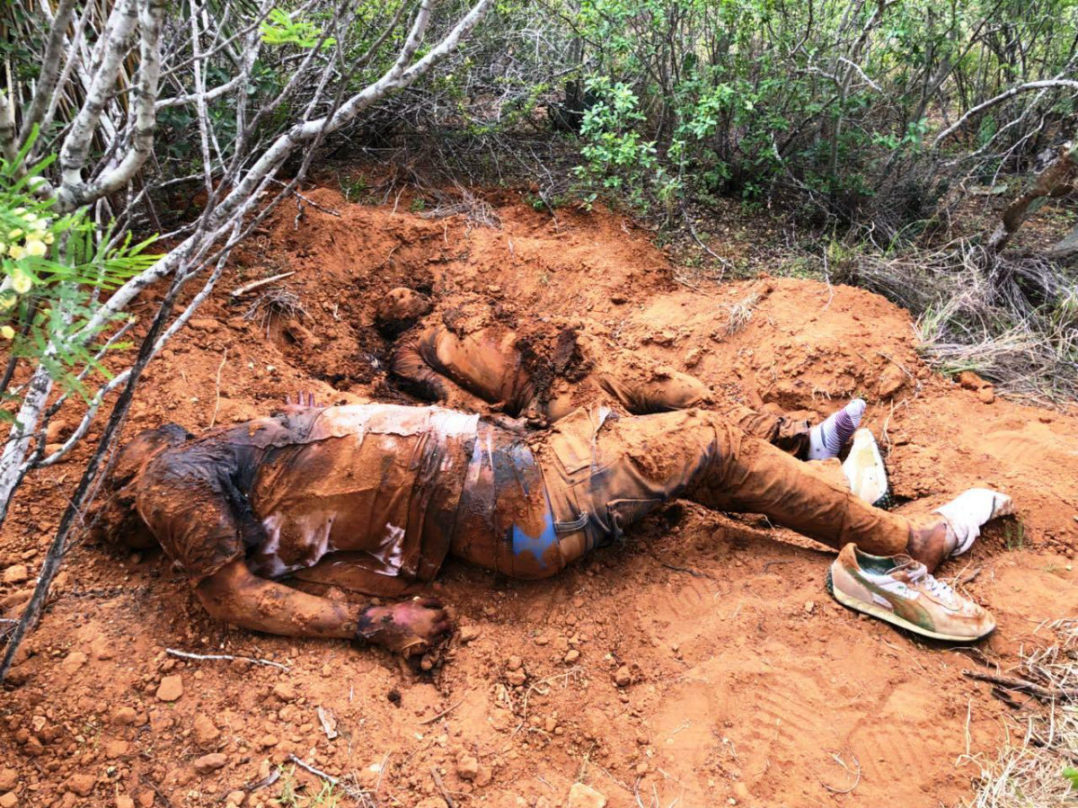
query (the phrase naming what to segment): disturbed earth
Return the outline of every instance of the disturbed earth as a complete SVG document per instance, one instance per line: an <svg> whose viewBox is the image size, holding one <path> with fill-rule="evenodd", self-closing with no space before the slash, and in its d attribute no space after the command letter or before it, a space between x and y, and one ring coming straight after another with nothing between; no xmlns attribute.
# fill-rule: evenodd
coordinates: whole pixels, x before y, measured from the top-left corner
<svg viewBox="0 0 1078 808"><path fill-rule="evenodd" d="M41 626L24 644L0 704L0 806L302 806L306 805L453 806L798 806L956 805L970 797L981 769L1022 728L1005 706L962 670L1013 666L1019 650L1051 642L1050 621L1078 613L1074 552L1078 534L1078 416L1001 399L974 375L956 381L931 372L918 356L910 315L880 297L851 287L769 276L719 283L691 276L629 220L604 210L536 212L512 192L491 193L482 211L424 218L417 205L363 206L325 188L305 192L311 204L286 206L235 255L223 285L149 368L124 434L172 420L194 431L267 413L297 390L312 391L322 402L414 401L385 375L390 340L374 313L392 289L405 286L430 298L433 316L466 329L493 318L539 340L569 331L586 335L608 365L642 355L706 381L716 402L737 400L818 418L857 394L870 402L865 421L881 441L900 508L912 512L978 484L1011 493L1019 517L991 525L969 554L946 564L939 574L994 612L999 629L973 651L925 641L843 609L823 589L830 551L755 517L730 517L678 502L648 519L626 544L600 550L551 580L521 583L452 561L429 591L451 606L459 626L440 669L418 675L387 654L342 642L278 639L209 620L179 573L160 552L122 553L81 540L69 552ZM28 598L59 516L89 450L86 446L62 464L32 475L16 500L0 540L0 617L15 618ZM69 403L48 438L59 442L78 420L77 402ZM239 296L230 291L280 272L292 275ZM333 790L294 759L341 781ZM237 659L186 659L167 650Z"/></svg>

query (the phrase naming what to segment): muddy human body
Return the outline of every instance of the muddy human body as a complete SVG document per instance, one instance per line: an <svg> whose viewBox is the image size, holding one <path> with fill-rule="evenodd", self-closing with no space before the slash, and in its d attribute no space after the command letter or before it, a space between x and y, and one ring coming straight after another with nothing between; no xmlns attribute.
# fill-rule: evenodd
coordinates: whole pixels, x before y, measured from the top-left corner
<svg viewBox="0 0 1078 808"><path fill-rule="evenodd" d="M449 554L520 579L549 577L597 546L608 544L661 503L680 497L720 511L755 512L837 549L851 542L866 552L888 555L907 553L930 570L951 554L968 546L980 524L997 510L964 524L935 513L913 519L873 508L782 450L737 428L716 413L696 409L622 418L607 408L580 409L540 433L512 428L485 418L443 408L370 404L335 407L292 407L281 414L193 437L174 424L143 432L122 450L107 484L110 495L100 526L110 539L140 546L155 541L184 568L201 602L214 617L251 629L294 636L360 638L406 654L419 654L450 630L449 619L439 604L415 599L385 606L350 605L302 592L275 580L295 572L342 563L382 580L431 581Z"/></svg>

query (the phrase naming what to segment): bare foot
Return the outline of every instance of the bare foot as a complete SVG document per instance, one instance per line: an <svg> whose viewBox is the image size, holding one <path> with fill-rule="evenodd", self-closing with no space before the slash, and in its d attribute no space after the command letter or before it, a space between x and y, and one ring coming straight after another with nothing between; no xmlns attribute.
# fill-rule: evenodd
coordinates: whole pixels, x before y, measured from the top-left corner
<svg viewBox="0 0 1078 808"><path fill-rule="evenodd" d="M417 598L381 607L368 607L361 616L357 630L357 638L382 646L408 657L422 655L436 645L452 632L452 623L447 612L436 598Z"/></svg>

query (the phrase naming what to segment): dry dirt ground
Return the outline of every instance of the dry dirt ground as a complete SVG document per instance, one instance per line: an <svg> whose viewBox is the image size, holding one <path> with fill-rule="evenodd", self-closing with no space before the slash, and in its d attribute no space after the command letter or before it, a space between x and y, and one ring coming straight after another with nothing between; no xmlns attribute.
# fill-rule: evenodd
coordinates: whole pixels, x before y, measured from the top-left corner
<svg viewBox="0 0 1078 808"><path fill-rule="evenodd" d="M336 642L288 640L231 628L208 619L181 576L160 553L119 554L82 542L71 551L40 629L26 642L10 688L0 694L0 792L3 806L185 806L314 804L321 781L285 762L290 755L363 786L377 806L563 806L573 783L587 782L613 806L953 806L970 795L979 756L991 757L1016 726L986 686L963 677L979 654L925 642L842 609L823 590L828 551L757 519L736 519L676 504L644 524L626 545L600 551L551 581L524 584L451 562L432 591L454 607L461 627L443 669L426 679L402 670L389 655ZM437 221L397 207L356 206L322 188L299 219L291 205L235 256L233 276L153 365L134 406L125 434L172 419L194 430L267 412L289 392L309 388L326 401L409 400L384 377L387 344L373 326L373 304L397 285L430 292L440 312L478 303L507 318L583 328L617 352L644 352L706 380L716 394L820 416L855 394L868 398L867 424L879 435L905 511L937 504L966 486L987 485L1012 493L1019 520L991 527L970 553L940 571L995 613L1000 628L979 646L980 658L1008 667L1020 648L1048 641L1042 621L1078 614L1074 548L1078 541L1078 417L1016 404L932 374L917 357L909 315L881 298L853 288L774 278L690 287L672 282L674 267L645 231L606 211L535 212L511 192L488 196L501 227L483 227L460 214ZM0 605L10 618L27 597L84 453L29 480L0 539ZM241 283L290 270L272 301L226 294ZM187 661L166 655L167 648L272 660L287 669L223 661ZM49 439L61 439L77 413L64 413ZM243 793L280 767L280 780ZM322 727L318 710L336 727L332 741Z"/></svg>

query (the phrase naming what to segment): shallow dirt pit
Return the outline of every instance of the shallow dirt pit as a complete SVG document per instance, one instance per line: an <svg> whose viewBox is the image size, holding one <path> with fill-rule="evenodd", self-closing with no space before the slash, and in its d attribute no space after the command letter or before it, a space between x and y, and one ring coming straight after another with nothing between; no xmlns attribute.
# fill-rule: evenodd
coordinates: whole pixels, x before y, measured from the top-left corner
<svg viewBox="0 0 1078 808"><path fill-rule="evenodd" d="M979 767L1017 727L984 686L961 675L978 664L963 651L925 642L842 609L823 590L829 552L754 518L737 519L676 503L650 519L622 546L602 550L550 581L522 584L451 562L431 590L455 608L460 628L444 667L432 678L415 677L385 654L336 642L288 640L230 628L210 620L161 553L120 554L83 543L72 549L44 622L28 642L0 709L0 791L30 806L197 806L310 804L322 784L287 761L291 755L363 789L381 806L563 806L575 781L591 785L613 806L953 805L969 795ZM819 417L856 394L870 401L866 421L882 442L900 507L913 512L974 484L1001 488L1014 495L1020 518L990 527L971 553L944 566L941 577L971 579L963 588L995 613L1000 628L979 650L1005 669L1021 647L1050 641L1042 622L1078 611L1073 556L1078 534L1078 418L988 397L930 373L915 354L910 317L879 297L852 288L770 278L691 288L674 283L671 265L643 231L608 211L537 213L509 192L491 196L501 228L353 204L324 188L306 193L325 209L284 210L236 256L233 278L152 366L125 433L173 420L193 430L263 414L296 390L312 390L322 401L412 401L385 376L389 340L376 324L376 304L398 286L429 296L433 315L467 328L484 318L514 326L540 323L554 337L570 328L616 356L641 355L704 379L718 402L738 400ZM0 604L9 618L25 600L79 468L80 455L28 481L0 540ZM280 271L295 275L234 302L228 290ZM256 658L276 664L181 659L165 649Z"/></svg>

